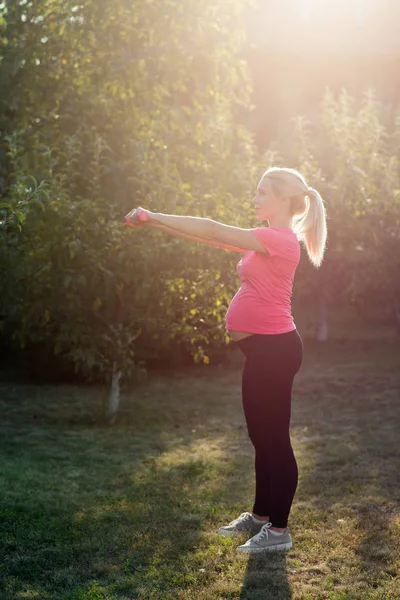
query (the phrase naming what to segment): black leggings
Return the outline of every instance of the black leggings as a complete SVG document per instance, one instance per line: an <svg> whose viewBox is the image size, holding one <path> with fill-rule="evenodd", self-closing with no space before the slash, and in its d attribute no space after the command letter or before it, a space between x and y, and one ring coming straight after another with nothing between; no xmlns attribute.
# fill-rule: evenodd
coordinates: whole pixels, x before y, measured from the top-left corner
<svg viewBox="0 0 400 600"><path fill-rule="evenodd" d="M268 516L273 526L286 528L291 507L297 486L298 478L297 464L291 444L289 431L291 412L291 396L294 377L301 367L303 356L303 343L297 329L283 334L254 334L235 343L241 350L246 358L243 369L242 380L242 401L249 437L255 449L255 462L256 490L253 512L260 516Z"/></svg>

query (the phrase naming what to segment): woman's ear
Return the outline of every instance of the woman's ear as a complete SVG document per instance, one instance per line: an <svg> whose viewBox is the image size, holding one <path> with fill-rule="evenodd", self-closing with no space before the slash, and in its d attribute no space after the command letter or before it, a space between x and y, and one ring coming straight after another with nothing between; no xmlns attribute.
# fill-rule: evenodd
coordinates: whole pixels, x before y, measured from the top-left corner
<svg viewBox="0 0 400 600"><path fill-rule="evenodd" d="M287 196L280 196L278 199L281 204L281 205L286 206L290 206L291 198Z"/></svg>

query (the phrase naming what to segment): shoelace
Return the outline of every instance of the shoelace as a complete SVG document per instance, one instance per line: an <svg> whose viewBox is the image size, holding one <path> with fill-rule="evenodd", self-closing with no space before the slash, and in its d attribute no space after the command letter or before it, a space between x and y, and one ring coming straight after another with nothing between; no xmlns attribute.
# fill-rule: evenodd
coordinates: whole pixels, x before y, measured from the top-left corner
<svg viewBox="0 0 400 600"><path fill-rule="evenodd" d="M268 538L268 529L273 525L269 522L266 523L266 524L262 526L261 530L254 536L253 535L253 540L258 542L259 541L263 539L266 535Z"/></svg>
<svg viewBox="0 0 400 600"><path fill-rule="evenodd" d="M237 518L228 524L231 526L231 525L235 525L237 524L246 518L247 518L248 514L249 515L251 514L247 512L244 512Z"/></svg>

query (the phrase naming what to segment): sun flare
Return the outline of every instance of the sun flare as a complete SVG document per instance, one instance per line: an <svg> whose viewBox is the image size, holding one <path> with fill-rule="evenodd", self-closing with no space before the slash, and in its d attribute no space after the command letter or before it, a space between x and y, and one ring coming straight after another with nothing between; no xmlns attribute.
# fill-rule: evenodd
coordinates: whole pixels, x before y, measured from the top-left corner
<svg viewBox="0 0 400 600"><path fill-rule="evenodd" d="M298 10L299 14L304 20L332 22L345 21L352 21L360 24L363 22L365 14L365 0L353 0L350 2L347 0L296 0Z"/></svg>

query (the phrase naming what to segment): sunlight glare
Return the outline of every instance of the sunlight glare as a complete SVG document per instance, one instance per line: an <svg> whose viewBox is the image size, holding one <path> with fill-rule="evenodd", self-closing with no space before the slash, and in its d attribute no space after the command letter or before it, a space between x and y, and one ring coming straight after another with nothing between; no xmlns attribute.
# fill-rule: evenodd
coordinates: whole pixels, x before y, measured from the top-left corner
<svg viewBox="0 0 400 600"><path fill-rule="evenodd" d="M349 2L349 0L297 0L296 2L299 15L304 21L310 21L314 20L321 21L331 21L336 22L350 19L360 24L364 20L365 8L365 0L353 0Z"/></svg>

